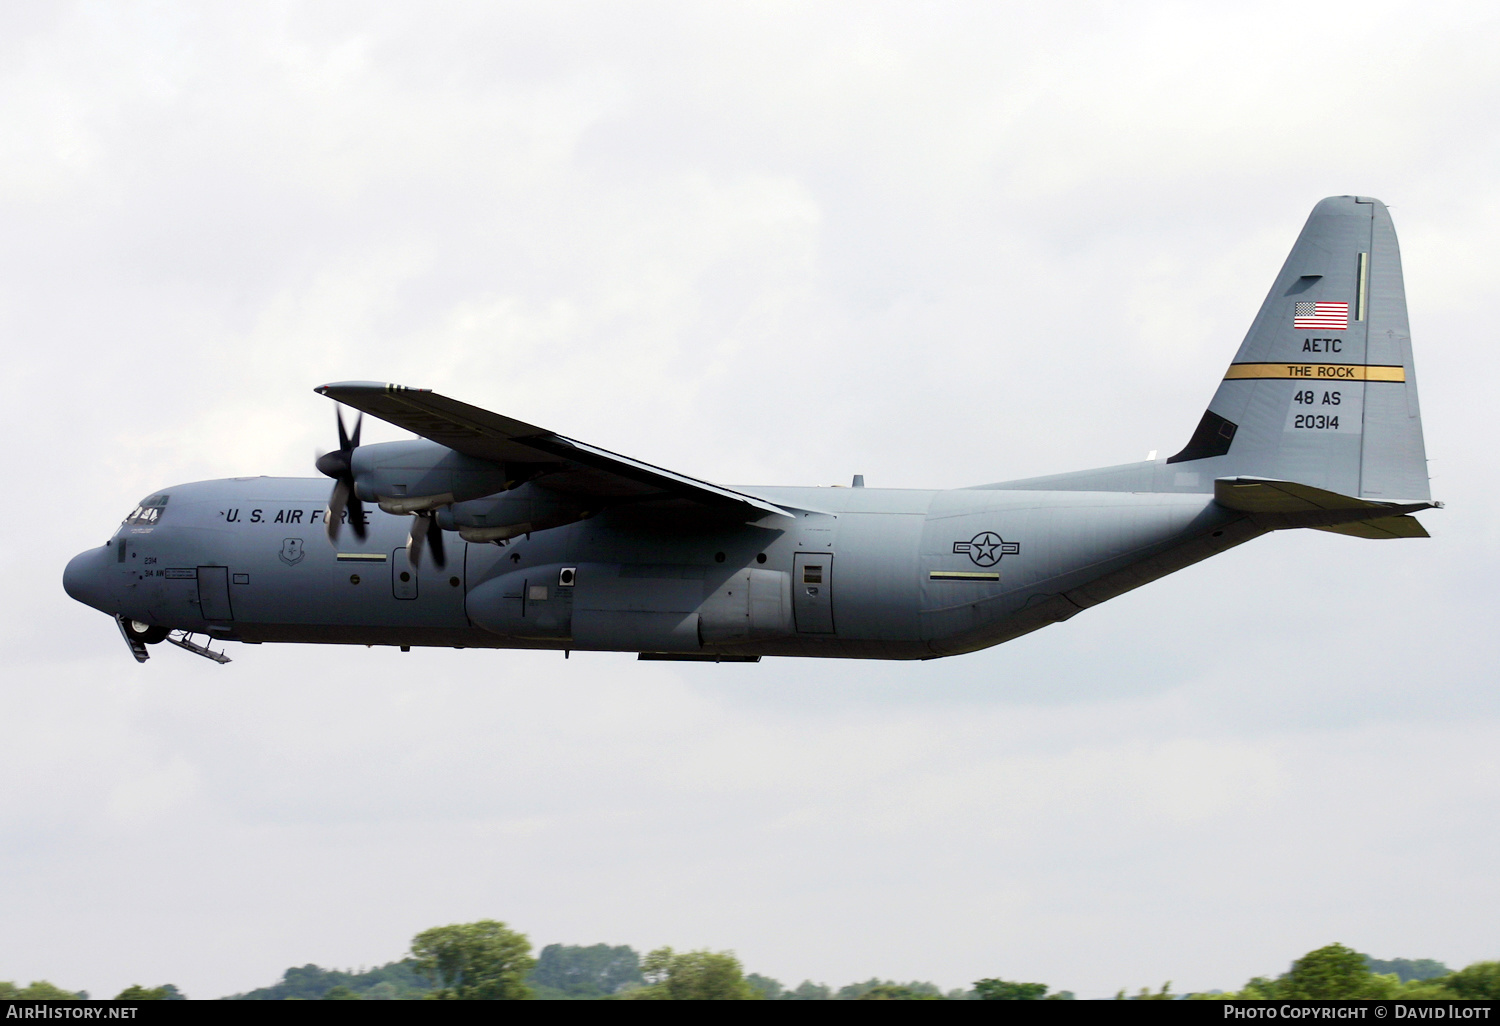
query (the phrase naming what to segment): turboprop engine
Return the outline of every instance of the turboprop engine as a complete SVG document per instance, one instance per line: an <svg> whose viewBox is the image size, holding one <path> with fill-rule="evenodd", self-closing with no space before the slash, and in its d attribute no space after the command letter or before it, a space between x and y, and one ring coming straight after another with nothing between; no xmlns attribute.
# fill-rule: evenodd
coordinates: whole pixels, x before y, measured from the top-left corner
<svg viewBox="0 0 1500 1026"><path fill-rule="evenodd" d="M595 511L560 493L526 482L537 467L514 468L471 457L425 439L360 445L361 417L351 433L345 431L341 417L338 421L340 448L318 458L318 469L337 481L329 503L328 531L331 541L337 538L346 510L357 538L365 535L361 501L375 502L386 514L414 516L408 547L412 560L417 561L424 546L430 549L436 565L444 564L442 530L457 531L466 542L493 542L586 519Z"/></svg>
<svg viewBox="0 0 1500 1026"><path fill-rule="evenodd" d="M501 541L524 534L561 526L588 518L596 511L565 495L529 482L502 493L455 504L436 515L437 524L445 529L456 530L465 541L477 543Z"/></svg>
<svg viewBox="0 0 1500 1026"><path fill-rule="evenodd" d="M431 515L434 527L459 533L466 542L493 542L586 519L593 511L562 494L525 481L521 473L426 441L379 443L357 449L352 460L356 493L392 515Z"/></svg>
<svg viewBox="0 0 1500 1026"><path fill-rule="evenodd" d="M351 461L356 494L364 500L376 502L383 511L397 516L428 511L505 491L521 483L502 466L469 457L443 446L428 441L415 440L372 444L355 448Z"/></svg>

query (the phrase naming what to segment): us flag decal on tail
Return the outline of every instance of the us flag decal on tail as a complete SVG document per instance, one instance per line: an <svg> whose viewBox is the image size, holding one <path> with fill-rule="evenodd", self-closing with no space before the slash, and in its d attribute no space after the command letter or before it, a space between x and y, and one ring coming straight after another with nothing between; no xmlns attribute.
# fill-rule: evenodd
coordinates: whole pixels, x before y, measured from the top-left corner
<svg viewBox="0 0 1500 1026"><path fill-rule="evenodd" d="M1349 304L1345 302L1296 302L1294 310L1294 329L1301 330L1329 329L1342 331L1348 329L1348 320Z"/></svg>

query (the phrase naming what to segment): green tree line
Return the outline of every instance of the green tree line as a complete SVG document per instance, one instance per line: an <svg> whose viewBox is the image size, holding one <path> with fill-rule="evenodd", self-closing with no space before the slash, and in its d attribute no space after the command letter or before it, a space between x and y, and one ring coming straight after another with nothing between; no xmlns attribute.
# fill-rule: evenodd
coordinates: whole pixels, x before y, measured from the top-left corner
<svg viewBox="0 0 1500 1026"><path fill-rule="evenodd" d="M1292 1001L1305 1000L1500 1000L1500 961L1476 962L1457 972L1434 960L1376 960L1337 942L1314 950L1294 961L1288 971L1275 978L1254 977L1238 991L1179 995L1170 992L1170 983L1163 984L1159 991L1144 989L1128 998L1122 990L1116 999L1143 1000L1171 1000L1175 999Z"/></svg>
<svg viewBox="0 0 1500 1026"><path fill-rule="evenodd" d="M747 973L732 951L655 949L642 956L629 946L549 944L534 956L529 939L497 920L434 927L415 935L403 959L361 971L328 970L312 964L287 969L276 984L230 997L236 1000L1069 1000L1074 995L1039 983L987 978L975 981L972 988L944 991L932 982L871 979L836 989L807 979L794 988L761 974ZM1336 942L1305 954L1278 977L1254 977L1236 992L1174 994L1169 983L1116 998L1128 1000L1228 1000L1431 999L1500 1000L1500 962L1477 962L1457 972L1434 960L1376 960ZM0 1000L89 1000L87 992L66 990L43 980L24 986L0 981ZM136 984L116 995L116 1000L181 1000L184 996L171 983L149 988Z"/></svg>
<svg viewBox="0 0 1500 1026"><path fill-rule="evenodd" d="M88 991L67 991L47 981L34 981L22 988L13 982L0 981L0 1000L90 1000ZM148 988L135 984L128 987L116 996L114 1000L182 1000L186 999L175 986L168 984L154 988Z"/></svg>

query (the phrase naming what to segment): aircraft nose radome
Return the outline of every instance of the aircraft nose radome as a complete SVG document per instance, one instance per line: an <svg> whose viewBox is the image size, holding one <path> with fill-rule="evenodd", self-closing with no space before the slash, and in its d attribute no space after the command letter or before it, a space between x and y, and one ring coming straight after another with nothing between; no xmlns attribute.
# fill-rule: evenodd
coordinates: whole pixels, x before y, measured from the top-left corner
<svg viewBox="0 0 1500 1026"><path fill-rule="evenodd" d="M82 552L69 561L63 576L63 586L69 596L80 602L113 615L113 598L108 587L104 557L107 553L105 549L101 548Z"/></svg>

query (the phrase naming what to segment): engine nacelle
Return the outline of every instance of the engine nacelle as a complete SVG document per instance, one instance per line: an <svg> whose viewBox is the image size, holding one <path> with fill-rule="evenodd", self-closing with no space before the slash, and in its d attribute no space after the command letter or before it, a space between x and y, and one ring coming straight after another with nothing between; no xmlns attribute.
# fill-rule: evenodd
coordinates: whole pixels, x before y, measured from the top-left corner
<svg viewBox="0 0 1500 1026"><path fill-rule="evenodd" d="M356 493L363 500L376 502L388 513L409 514L498 493L515 486L517 482L503 466L466 456L446 447L428 441L416 440L362 445L353 450L351 461Z"/></svg>
<svg viewBox="0 0 1500 1026"><path fill-rule="evenodd" d="M459 503L440 512L437 517L438 526L451 530L457 530L466 541L478 543L500 541L528 533L573 523L591 516L595 512L569 497L534 484L524 484L502 493Z"/></svg>

